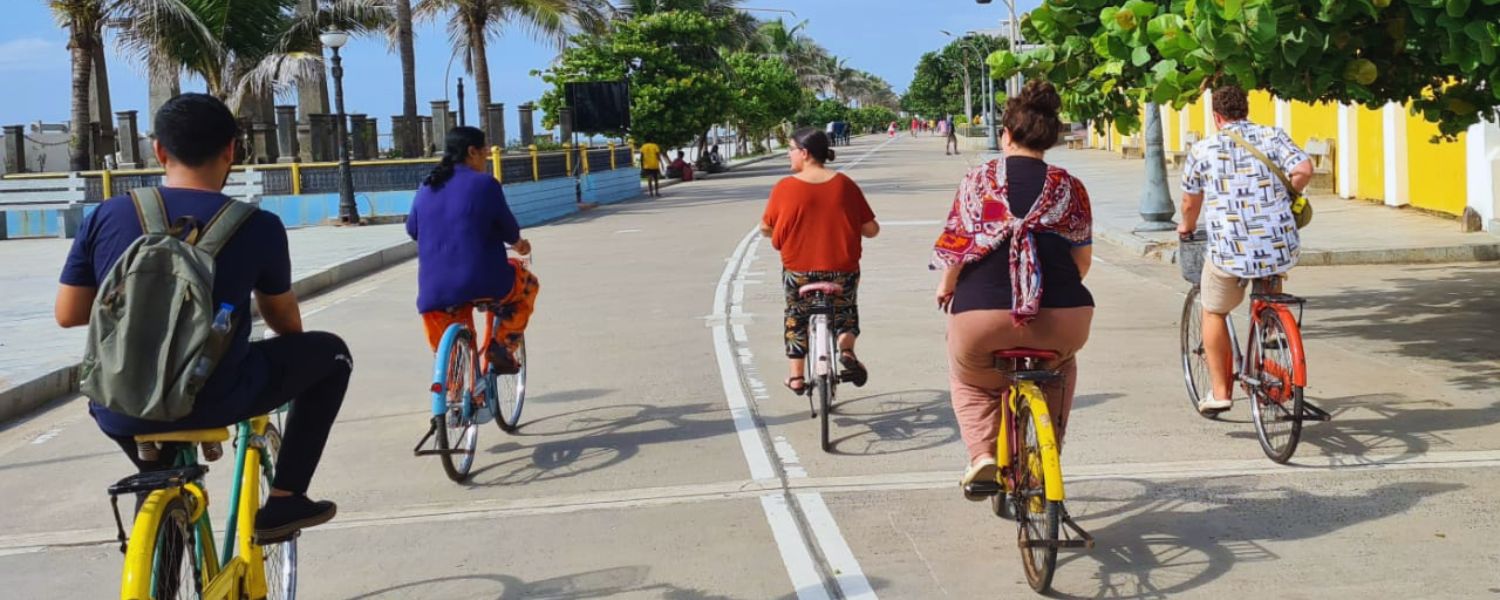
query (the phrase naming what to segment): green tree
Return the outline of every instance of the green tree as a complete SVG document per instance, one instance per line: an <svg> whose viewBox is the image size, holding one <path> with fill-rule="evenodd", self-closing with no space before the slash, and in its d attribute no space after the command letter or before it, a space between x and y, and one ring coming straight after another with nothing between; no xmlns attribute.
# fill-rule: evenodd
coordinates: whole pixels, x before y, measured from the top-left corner
<svg viewBox="0 0 1500 600"><path fill-rule="evenodd" d="M1027 16L1022 27L1027 39L1040 42L1041 47L1018 55L1003 52L990 56L991 64L1001 75L1019 71L1057 83L1072 114L1108 115L1125 131L1135 129L1142 102L1170 104L1179 108L1195 99L1206 86L1233 81L1247 89L1262 89L1287 100L1361 103L1373 107L1389 102L1408 103L1450 138L1481 119L1496 117L1500 96L1500 0L1237 0L1152 2L1145 0L1077 0L1047 2Z"/></svg>
<svg viewBox="0 0 1500 600"><path fill-rule="evenodd" d="M732 94L733 98L732 118L741 134L742 143L750 139L763 140L771 130L794 115L802 101L802 91L796 73L782 61L745 52L731 54L727 59L733 74Z"/></svg>
<svg viewBox="0 0 1500 600"><path fill-rule="evenodd" d="M630 84L632 107L630 132L599 132L628 133L637 140L654 142L664 147L682 146L728 117L735 101L716 44L727 21L685 11L664 11L617 22L609 35L573 37L574 47L567 48L555 66L538 74L553 87L540 100L546 128L555 126L560 109L564 106L563 85L570 82L627 80Z"/></svg>
<svg viewBox="0 0 1500 600"><path fill-rule="evenodd" d="M906 111L926 116L936 116L967 113L978 109L968 104L969 100L982 101L982 60L992 52L1009 46L1007 40L995 36L972 35L952 41L939 50L924 54L919 60L911 83L906 94L900 100L900 107Z"/></svg>

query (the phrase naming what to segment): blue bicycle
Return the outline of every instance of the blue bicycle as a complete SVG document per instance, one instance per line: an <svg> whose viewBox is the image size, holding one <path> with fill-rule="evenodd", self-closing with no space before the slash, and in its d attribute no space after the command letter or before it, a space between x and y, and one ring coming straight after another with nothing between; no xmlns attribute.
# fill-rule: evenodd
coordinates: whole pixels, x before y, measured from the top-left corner
<svg viewBox="0 0 1500 600"><path fill-rule="evenodd" d="M485 314L482 338L468 325L457 323L449 326L442 337L436 353L431 387L432 413L429 430L414 449L415 456L438 455L448 477L457 483L467 480L471 471L477 446L479 425L493 419L502 431L512 433L518 428L525 398L527 367L526 344L523 335L513 354L521 368L514 374L499 374L481 350L479 340L490 340L505 315L505 308L496 302L477 302L473 307ZM424 448L429 440L435 440L431 449ZM522 263L529 265L528 257Z"/></svg>

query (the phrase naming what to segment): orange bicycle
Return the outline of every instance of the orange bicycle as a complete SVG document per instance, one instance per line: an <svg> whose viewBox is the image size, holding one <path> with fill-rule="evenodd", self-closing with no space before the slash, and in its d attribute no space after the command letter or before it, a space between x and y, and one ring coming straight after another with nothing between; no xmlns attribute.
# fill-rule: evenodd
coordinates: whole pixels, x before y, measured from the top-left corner
<svg viewBox="0 0 1500 600"><path fill-rule="evenodd" d="M1236 369L1232 379L1239 382L1251 401L1252 418L1261 448L1272 461L1285 464L1292 457L1300 440L1303 421L1330 421L1330 414L1306 401L1304 395L1308 374L1300 323L1305 299L1276 291L1277 278L1251 279L1249 332L1243 353L1239 348L1237 334L1231 316L1227 322L1233 355L1231 365ZM1200 232L1182 238L1179 248L1179 263L1184 278L1193 284L1184 302L1181 333L1182 362L1188 395L1197 414L1197 400L1212 387L1203 341L1199 283L1207 238Z"/></svg>

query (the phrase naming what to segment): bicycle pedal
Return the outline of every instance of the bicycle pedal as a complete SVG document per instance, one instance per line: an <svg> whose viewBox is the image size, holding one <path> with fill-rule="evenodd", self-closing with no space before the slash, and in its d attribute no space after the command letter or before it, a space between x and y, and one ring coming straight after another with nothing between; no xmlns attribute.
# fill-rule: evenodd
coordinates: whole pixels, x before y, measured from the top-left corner
<svg viewBox="0 0 1500 600"><path fill-rule="evenodd" d="M1002 490L1000 483L993 481L975 481L961 487L966 496L979 497L986 497L998 495Z"/></svg>

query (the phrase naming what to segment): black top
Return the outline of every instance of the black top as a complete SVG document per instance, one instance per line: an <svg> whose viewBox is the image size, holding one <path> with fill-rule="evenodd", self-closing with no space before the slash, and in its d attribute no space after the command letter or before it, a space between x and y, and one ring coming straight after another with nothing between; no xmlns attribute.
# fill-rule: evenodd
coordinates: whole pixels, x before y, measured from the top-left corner
<svg viewBox="0 0 1500 600"><path fill-rule="evenodd" d="M960 274L951 305L952 314L973 310L1008 310L1012 308L1012 293L1009 266L1010 244L1007 240L979 261L966 265ZM1076 263L1070 254L1075 245L1058 234L1036 233L1036 245L1042 282L1041 308L1068 308L1095 305L1092 296L1084 285ZM1008 202L1013 215L1029 214L1042 192L1048 168L1046 163L1039 159L1015 156L1005 158L1008 190Z"/></svg>

